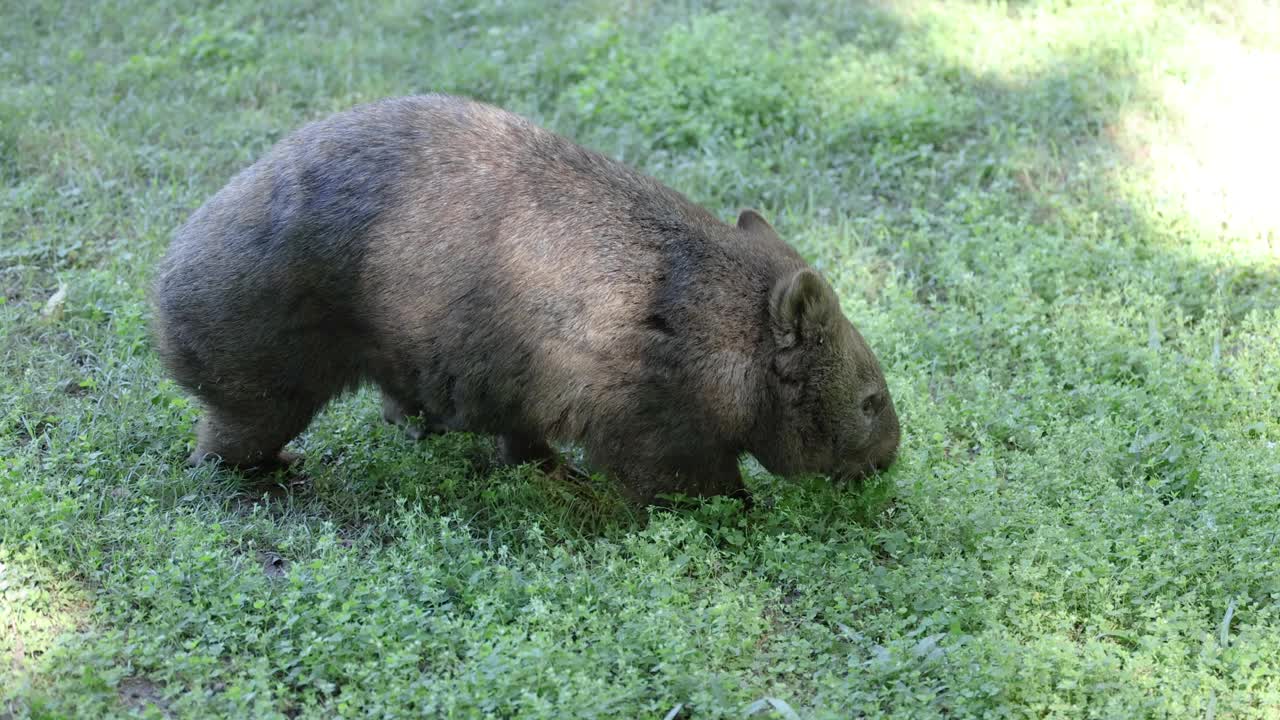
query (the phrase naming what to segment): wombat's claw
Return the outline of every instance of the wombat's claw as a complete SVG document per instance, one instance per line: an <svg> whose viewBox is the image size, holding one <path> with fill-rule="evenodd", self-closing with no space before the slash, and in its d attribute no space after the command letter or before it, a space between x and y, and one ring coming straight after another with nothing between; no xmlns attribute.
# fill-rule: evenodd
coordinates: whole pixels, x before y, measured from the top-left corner
<svg viewBox="0 0 1280 720"><path fill-rule="evenodd" d="M388 417L384 414L383 418L386 423L397 426L407 437L415 441L421 441L432 435L444 433L444 428L435 425L428 427L421 418L402 415L398 417Z"/></svg>
<svg viewBox="0 0 1280 720"><path fill-rule="evenodd" d="M238 466L242 473L253 476L270 475L278 471L282 471L292 474L293 467L301 462L304 457L299 453L282 450L273 456L250 464Z"/></svg>
<svg viewBox="0 0 1280 720"><path fill-rule="evenodd" d="M299 453L282 450L277 455L275 465L285 467L290 466L302 460L303 456Z"/></svg>
<svg viewBox="0 0 1280 720"><path fill-rule="evenodd" d="M546 473L550 477L561 483L584 484L590 482L590 473L584 469L565 461L556 463L555 467Z"/></svg>
<svg viewBox="0 0 1280 720"><path fill-rule="evenodd" d="M279 469L286 469L301 461L304 457L296 452L281 450L274 455L255 461L239 463L229 463L217 453L201 449L197 449L189 455L186 462L189 467L195 467L207 462L215 462L222 463L246 473L255 474L263 474L272 472Z"/></svg>
<svg viewBox="0 0 1280 720"><path fill-rule="evenodd" d="M415 441L420 441L427 437L429 433L420 426L411 422L406 421L397 423L406 436Z"/></svg>
<svg viewBox="0 0 1280 720"><path fill-rule="evenodd" d="M424 426L423 419L420 415L409 412L404 405L390 396L384 395L382 403L382 418L386 423L398 426L408 437L416 441L421 440L433 433Z"/></svg>

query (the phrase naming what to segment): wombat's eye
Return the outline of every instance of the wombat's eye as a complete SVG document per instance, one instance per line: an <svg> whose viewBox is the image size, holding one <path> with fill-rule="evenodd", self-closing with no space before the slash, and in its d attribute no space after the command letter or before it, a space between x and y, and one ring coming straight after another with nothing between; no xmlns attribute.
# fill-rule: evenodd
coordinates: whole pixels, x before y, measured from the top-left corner
<svg viewBox="0 0 1280 720"><path fill-rule="evenodd" d="M869 418L873 417L878 413L883 401L881 394L877 392L866 397L863 401L861 409L864 415Z"/></svg>

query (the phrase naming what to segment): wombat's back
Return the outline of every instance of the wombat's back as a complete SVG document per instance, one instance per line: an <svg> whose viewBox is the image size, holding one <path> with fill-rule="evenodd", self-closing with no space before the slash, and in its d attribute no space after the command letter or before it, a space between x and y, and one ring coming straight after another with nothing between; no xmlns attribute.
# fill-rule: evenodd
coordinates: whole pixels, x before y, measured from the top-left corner
<svg viewBox="0 0 1280 720"><path fill-rule="evenodd" d="M725 386L749 382L744 366L757 363L764 331L759 316L764 295L781 271L804 264L784 242L745 236L655 180L498 108L431 95L419 100L417 119L422 137L405 180L407 201L374 230L362 276L365 313L385 343L370 360L381 385L411 387L445 426L500 433L516 427L535 435L588 443L596 430L621 438L645 436L644 422L690 425L691 439L741 429L724 427L726 414L749 413L749 408L724 408ZM603 420L615 415L632 426L631 435ZM717 396L704 404L697 391Z"/></svg>

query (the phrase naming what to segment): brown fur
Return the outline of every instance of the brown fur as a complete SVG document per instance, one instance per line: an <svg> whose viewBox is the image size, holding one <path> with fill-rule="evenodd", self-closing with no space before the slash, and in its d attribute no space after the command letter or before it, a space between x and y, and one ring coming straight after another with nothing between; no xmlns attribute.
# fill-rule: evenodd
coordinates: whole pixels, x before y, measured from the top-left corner
<svg viewBox="0 0 1280 720"><path fill-rule="evenodd" d="M310 124L285 139L200 208L178 232L154 282L155 331L163 359L174 377L205 404L193 463L212 455L240 467L271 463L329 399L367 380L382 388L384 418L400 423L421 415L420 432L471 431L495 434L508 462L551 461L550 441L580 444L591 466L616 478L633 501L646 504L663 492L746 495L737 467L740 453L751 452L772 472L859 475L889 465L898 446L899 426L877 359L842 313L832 289L756 212L744 211L735 226L727 225L657 181L495 107L448 96L430 95L380 101Z"/></svg>

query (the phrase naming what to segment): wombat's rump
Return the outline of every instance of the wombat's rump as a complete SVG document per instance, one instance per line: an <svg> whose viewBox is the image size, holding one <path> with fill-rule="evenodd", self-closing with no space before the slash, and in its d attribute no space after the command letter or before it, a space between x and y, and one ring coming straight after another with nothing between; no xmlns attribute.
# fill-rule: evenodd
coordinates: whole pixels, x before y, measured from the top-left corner
<svg viewBox="0 0 1280 720"><path fill-rule="evenodd" d="M205 406L192 462L213 456L241 467L271 463L329 399L368 380L382 389L385 419L432 432L463 430L495 434L507 462L551 461L550 441L580 444L591 466L616 478L630 499L647 504L659 493L744 494L737 458L749 451L774 473L860 474L889 465L898 446L899 426L877 359L842 313L830 287L755 212L745 211L731 227L655 180L500 109L456 97L432 95L383 100L310 124L285 139L202 206L178 232L154 282L155 329L162 358L175 379Z"/></svg>

